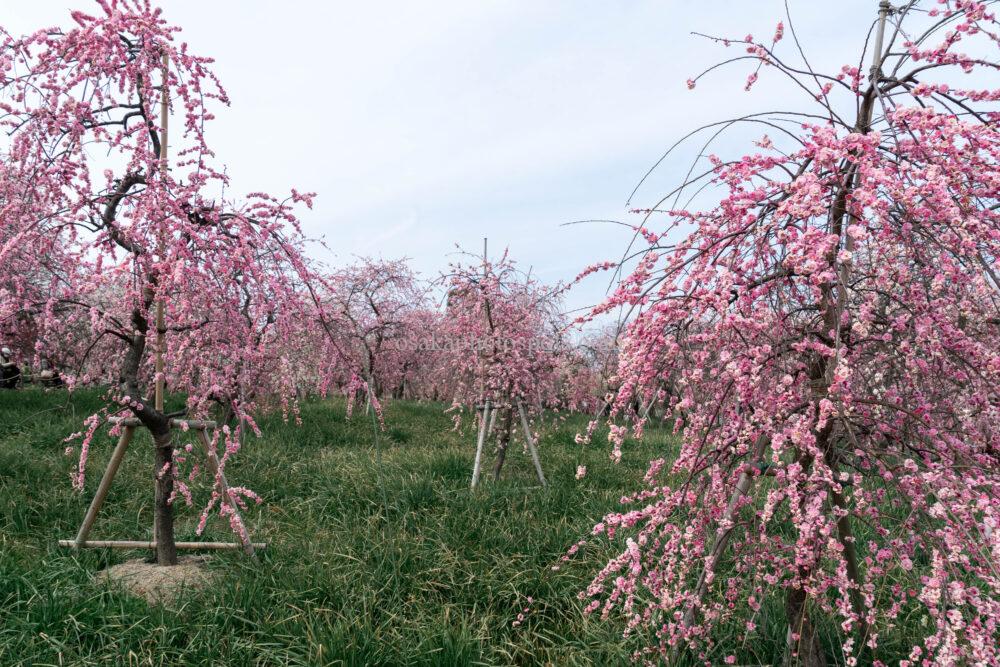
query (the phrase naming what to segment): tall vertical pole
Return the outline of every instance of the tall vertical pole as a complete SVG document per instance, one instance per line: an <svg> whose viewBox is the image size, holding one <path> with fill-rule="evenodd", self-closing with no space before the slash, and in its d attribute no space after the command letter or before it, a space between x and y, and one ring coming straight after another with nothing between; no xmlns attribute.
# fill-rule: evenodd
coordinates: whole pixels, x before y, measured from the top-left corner
<svg viewBox="0 0 1000 667"><path fill-rule="evenodd" d="M883 57L883 45L886 20L891 8L889 0L881 0L879 7L878 21L879 21L874 47L873 60L870 72L870 80L873 85L877 85L877 80L881 72L882 61Z"/></svg>
<svg viewBox="0 0 1000 667"><path fill-rule="evenodd" d="M488 274L487 266L488 260L488 256L487 245L488 239L484 236L483 243L482 278L483 284L481 288L484 296L484 314L489 324L489 303L486 297L485 284ZM481 380L480 394L485 402L487 399L487 381L484 373ZM488 417L485 411L482 416L485 418ZM477 343L477 349L481 349ZM483 364L481 357L480 364ZM482 366L485 370L485 365Z"/></svg>
<svg viewBox="0 0 1000 667"><path fill-rule="evenodd" d="M156 303L156 314L155 318L156 334L155 367L156 376L155 383L155 410L162 412L164 408L164 378L165 318L164 309L163 286L161 281L159 285L161 291ZM168 95L168 85L169 55L165 51L162 57L162 74L160 124L160 160L161 174L166 177L167 171L168 149L168 114L169 110ZM165 234L161 220L158 242L159 258L163 262L165 252Z"/></svg>
<svg viewBox="0 0 1000 667"><path fill-rule="evenodd" d="M787 589L785 600L785 612L788 625L786 633L786 664L794 657L797 664L807 665L824 664L816 626L810 620L807 606L809 592L802 586ZM839 541L842 545L846 571L852 585L849 591L861 634L859 645L863 652L867 643L868 628L864 618L863 601L859 593L864 587L861 571L858 567L853 535L850 528L850 512L841 505L842 498L834 496L834 505L840 513L837 523ZM880 95L879 85L882 78L884 39L887 18L892 10L889 0L880 0L879 5L878 20L869 75L870 86L864 95L854 129L862 135L871 132L875 101ZM832 303L832 297L824 295L820 309L825 327L838 331L836 356L840 356L839 331L847 301L847 288L851 279L851 264L849 259L838 267L836 303ZM844 182L831 208L830 233L837 237L846 236L845 247L849 252L853 247L853 238L845 233L849 217L847 202L858 181L857 172L852 165L844 171ZM828 373L833 365L825 362L822 383L813 390L821 395L828 393L830 380ZM835 460L835 453L830 454L829 436L822 436L827 442L816 445ZM812 466L812 454L802 454L803 470ZM804 579L812 571L800 569L799 578Z"/></svg>
<svg viewBox="0 0 1000 667"><path fill-rule="evenodd" d="M486 394L486 382L485 377L480 377L480 395L483 402L481 408L480 419L471 485L472 490L477 487L481 474L483 448L488 434L488 422L491 412L491 403ZM483 253L482 274L484 283L487 276L487 238L484 238ZM484 367L480 358L481 369ZM484 291L485 295L485 286L483 286Z"/></svg>
<svg viewBox="0 0 1000 667"><path fill-rule="evenodd" d="M156 329L155 346L155 385L154 408L162 414L165 408L164 354L165 342L165 320L162 275L156 280L160 293L156 301L155 324ZM165 51L162 56L162 70L160 124L160 165L161 177L165 177L167 173L168 147L168 114L169 110L168 87L169 55ZM164 221L160 220L158 235L158 260L163 263L166 247ZM154 500L153 542L158 544L160 541L158 516L159 510ZM154 465L154 474L168 474L159 469L158 465ZM158 491L160 482L157 478L153 483ZM159 462L159 451L154 461ZM158 545L157 550L158 558L160 550Z"/></svg>
<svg viewBox="0 0 1000 667"><path fill-rule="evenodd" d="M517 401L517 407L520 415L526 441L539 481L543 487L547 486L541 465L539 455L537 449L524 406L519 398Z"/></svg>
<svg viewBox="0 0 1000 667"><path fill-rule="evenodd" d="M470 487L474 490L477 486L481 475L482 463L482 457L488 426L487 426L491 411L491 401L487 398L484 404L480 420L474 464L473 474Z"/></svg>

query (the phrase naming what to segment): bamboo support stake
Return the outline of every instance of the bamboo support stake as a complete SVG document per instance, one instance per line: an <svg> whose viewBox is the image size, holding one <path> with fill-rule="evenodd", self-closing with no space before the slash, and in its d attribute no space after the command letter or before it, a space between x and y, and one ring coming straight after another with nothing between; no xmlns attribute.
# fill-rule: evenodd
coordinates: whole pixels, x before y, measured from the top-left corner
<svg viewBox="0 0 1000 667"><path fill-rule="evenodd" d="M492 428L490 423L491 411L490 399L486 399L479 427L471 486L472 490L476 488L480 480L482 464L482 455L485 441ZM488 240L484 237L483 244L482 277L483 283L481 289L485 290L485 283L488 273L487 267L488 261ZM483 304L485 318L492 334L493 328L489 312L489 302L487 298ZM480 377L480 395L486 395L486 384L485 377ZM482 365L482 359L479 364Z"/></svg>
<svg viewBox="0 0 1000 667"><path fill-rule="evenodd" d="M682 624L685 628L690 627L708 589L708 571L714 571L719 560L726 549L732 534L739 500L748 493L753 479L752 474L744 468L740 476L728 502L724 515L718 523L711 551L699 576L693 596L682 618ZM767 438L760 436L755 446L752 461L759 461L770 442ZM678 648L674 648L671 663L676 660Z"/></svg>
<svg viewBox="0 0 1000 667"><path fill-rule="evenodd" d="M155 323L156 332L155 345L155 375L154 406L156 410L162 413L165 405L164 398L165 389L164 372L165 322L164 301L162 293L163 284L158 278L159 295L156 302ZM168 149L168 129L169 111L168 88L169 54L164 52L162 58L162 71L160 125L160 163L161 177L165 178L167 171ZM164 257L166 246L162 220L158 232L158 256L161 263ZM154 506L153 519L153 542L159 539L158 512ZM153 487L158 488L158 480Z"/></svg>
<svg viewBox="0 0 1000 667"><path fill-rule="evenodd" d="M477 486L481 475L482 455L486 436L488 422L490 417L491 409L490 401L487 399L485 403L479 427L479 431L475 456L473 473L470 487L474 490Z"/></svg>
<svg viewBox="0 0 1000 667"><path fill-rule="evenodd" d="M494 430L496 419L497 410L494 409L491 413L490 417L489 424L487 431L487 438L491 436Z"/></svg>
<svg viewBox="0 0 1000 667"><path fill-rule="evenodd" d="M229 486L224 474L220 467L216 454L213 450L205 429L197 429L198 437L204 447L210 470L216 478L223 504L229 506L235 515L239 526L239 535L245 552L248 556L255 557L254 547L237 504L230 494Z"/></svg>
<svg viewBox="0 0 1000 667"><path fill-rule="evenodd" d="M649 401L647 405L644 409L641 417L643 421L647 420L650 413L657 397L654 395Z"/></svg>
<svg viewBox="0 0 1000 667"><path fill-rule="evenodd" d="M78 547L85 542L107 495L134 434L135 426L126 426L114 450L100 482L96 493L90 504L73 545Z"/></svg>
<svg viewBox="0 0 1000 667"><path fill-rule="evenodd" d="M880 0L878 17L879 25L873 50L873 62L870 71L870 79L873 85L877 85L877 80L881 73L881 69L883 57L883 47L886 19L892 8L889 0Z"/></svg>
<svg viewBox="0 0 1000 667"><path fill-rule="evenodd" d="M155 409L161 412L164 410L164 367L165 325L164 301L161 290L160 296L157 300L155 321L156 331L155 366L156 375L155 384ZM161 89L160 130L160 164L161 174L164 178L167 174L168 146L168 122L169 110L168 87L169 56L165 51L162 57L163 78ZM166 246L161 220L158 242L159 258L162 262Z"/></svg>
<svg viewBox="0 0 1000 667"><path fill-rule="evenodd" d="M517 403L525 436L531 457L539 480L542 486L546 488L547 484L542 469L537 449L530 428L525 409L522 402L518 399Z"/></svg>
<svg viewBox="0 0 1000 667"><path fill-rule="evenodd" d="M138 420L112 417L109 421L125 425L125 429L114 451L76 538L72 540L58 540L59 546L77 549L86 548L156 549L158 543L154 540L144 541L118 540L86 540L89 534L134 434L137 424L129 423ZM171 420L171 426L177 428L186 423L196 430L199 439L205 449L210 468L221 488L223 503L232 508L239 522L241 543L213 542L176 542L176 548L183 550L217 550L242 549L248 556L255 557L256 551L266 549L267 543L252 542L245 524L237 506L230 495L228 483L224 475L219 469L218 459L211 447L205 428L214 428L214 422L194 420Z"/></svg>

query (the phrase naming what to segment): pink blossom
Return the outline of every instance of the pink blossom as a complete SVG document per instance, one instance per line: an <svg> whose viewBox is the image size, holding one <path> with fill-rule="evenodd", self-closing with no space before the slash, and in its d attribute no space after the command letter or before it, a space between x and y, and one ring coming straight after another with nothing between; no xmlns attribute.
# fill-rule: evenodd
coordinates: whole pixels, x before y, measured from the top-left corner
<svg viewBox="0 0 1000 667"><path fill-rule="evenodd" d="M899 34L928 34L918 43L899 40L879 68L847 66L830 76L815 72L822 88L817 107L798 117L787 151L705 158L706 176L691 184L704 208L645 209L643 225L660 241L629 234L635 265L594 313L631 312L620 337L615 394L609 416L611 458L618 461L627 435L642 437L645 420L633 408L655 394L662 411L675 417L679 442L671 453L670 475L650 476L594 529L594 540L606 535L615 552L581 595L587 611L617 620L648 643L644 654L670 660L674 646L707 652L721 632L778 597L827 617L840 631L845 663L863 662L859 640L876 653L887 632L917 617L929 619L908 658L911 664L992 664L1000 662L996 639L1000 614L997 518L1000 513L1000 437L996 428L1000 398L1000 337L995 258L1000 256L998 129L992 120L1000 90L958 87L967 71L986 78L995 70L1000 32L981 2L946 3L951 19L942 30L921 11L894 17L907 25ZM794 79L800 75L751 43L747 52ZM814 640L793 617L789 636L806 651ZM888 73L877 91L861 72ZM974 57L956 50L963 40Z"/></svg>

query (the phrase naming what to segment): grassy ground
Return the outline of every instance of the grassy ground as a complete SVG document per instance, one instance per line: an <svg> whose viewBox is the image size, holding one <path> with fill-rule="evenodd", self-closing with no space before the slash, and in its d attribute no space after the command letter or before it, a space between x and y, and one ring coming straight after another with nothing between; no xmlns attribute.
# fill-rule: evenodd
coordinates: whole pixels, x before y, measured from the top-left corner
<svg viewBox="0 0 1000 667"><path fill-rule="evenodd" d="M654 431L641 446L629 447L622 465L613 468L601 443L583 453L572 437L586 424L581 416L545 427L540 447L550 489L537 488L528 456L513 445L502 482L486 479L478 493L468 489L475 434L455 434L441 406L391 402L386 415L387 429L376 449L372 426L361 414L348 421L342 403L312 402L303 406L303 427L283 423L278 416L263 419L263 439L252 439L229 469L230 482L247 485L262 494L266 503L246 516L256 538L271 543L259 566L234 554L214 556L211 567L222 573L221 586L185 597L174 609L153 608L124 593L102 589L90 581L93 572L142 553L92 550L76 554L55 546L56 539L73 537L110 453L112 441L104 432L95 442L85 494L74 493L68 476L76 457L65 457L63 438L81 428L81 419L101 405L98 394L27 391L0 393L0 664L283 665L622 664L633 649L622 641L619 626L583 617L576 596L608 554L593 548L577 564L552 573L550 566L634 485L652 454L670 448L668 435ZM147 435L134 442L91 538L148 539L151 516L151 451ZM178 539L195 539L197 509L179 509ZM511 627L530 595L535 601L523 626ZM226 528L216 519L205 538L229 539ZM575 466L586 462L588 477L575 481Z"/></svg>
<svg viewBox="0 0 1000 667"><path fill-rule="evenodd" d="M56 547L57 538L73 538L113 446L104 431L95 441L85 493L73 492L69 477L76 458L64 456L64 439L101 405L99 393L28 390L0 393L0 665L625 665L637 645L621 639L621 622L584 617L576 595L606 561L612 547L593 542L557 573L550 569L627 492L635 490L649 458L673 452L675 445L666 430L649 429L642 443L629 442L620 466L610 464L603 432L583 451L573 438L587 424L584 416L547 420L539 447L550 488L538 488L528 456L514 442L501 482L486 478L477 493L468 489L475 433L455 433L443 406L391 401L386 414L387 429L375 442L372 422L361 413L347 421L342 402L314 401L303 405L303 426L284 423L278 414L262 419L263 438L250 440L228 469L230 481L257 490L266 502L245 515L257 539L270 544L258 565L235 553L216 555L210 563L222 582L208 591L187 594L168 610L93 583L94 572L144 553L97 550L76 553ZM148 539L151 525L152 471L149 436L143 434L132 446L91 539ZM773 595L754 618L759 630L749 637L739 617L717 630L714 663L732 652L740 665L780 663L786 631L781 595ZM914 607L881 634L879 656L890 664L905 656L924 633L927 617ZM817 623L830 664L844 664L843 635L833 618L821 618ZM178 506L178 540L191 540L208 489L196 489L196 509ZM894 583L913 588L928 568L924 558L908 579L877 581L880 592ZM203 539L232 540L228 527L216 518ZM857 537L862 549L875 535L859 523ZM575 467L585 462L588 476L575 481ZM511 625L523 608L530 607L523 625Z"/></svg>

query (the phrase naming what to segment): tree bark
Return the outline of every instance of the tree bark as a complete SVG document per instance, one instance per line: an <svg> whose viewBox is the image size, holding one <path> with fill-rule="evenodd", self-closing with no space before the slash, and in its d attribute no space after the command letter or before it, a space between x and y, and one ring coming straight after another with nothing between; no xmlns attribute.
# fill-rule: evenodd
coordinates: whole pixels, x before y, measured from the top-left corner
<svg viewBox="0 0 1000 667"><path fill-rule="evenodd" d="M804 588L788 588L785 606L786 615L789 625L787 633L787 646L785 658L785 665L789 667L826 667L826 663L815 628L810 620L807 607L807 595Z"/></svg>
<svg viewBox="0 0 1000 667"><path fill-rule="evenodd" d="M173 447L171 434L168 426L163 432L153 432L154 445L155 485L154 506L156 533L153 538L156 543L156 556L157 564L163 566L176 565L178 561L174 530L174 519L170 502L174 489L174 483L172 471L173 461Z"/></svg>
<svg viewBox="0 0 1000 667"><path fill-rule="evenodd" d="M143 398L138 378L145 352L149 323L144 313L148 311L153 301L155 283L151 280L151 285L144 290L144 307L134 309L131 318L134 333L122 363L121 374L122 391L133 400L130 408L135 416L154 438L154 531L153 540L157 543L156 554L157 563L161 565L176 565L177 560L172 507L169 502L174 487L172 474L173 448L169 420L163 412L154 408L151 401Z"/></svg>
<svg viewBox="0 0 1000 667"><path fill-rule="evenodd" d="M494 481L498 481L504 464L508 446L510 441L513 422L513 408L508 406L505 410L504 420L502 424L500 433L496 461L492 473Z"/></svg>

